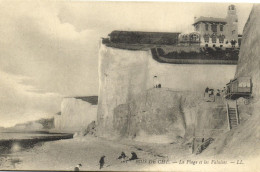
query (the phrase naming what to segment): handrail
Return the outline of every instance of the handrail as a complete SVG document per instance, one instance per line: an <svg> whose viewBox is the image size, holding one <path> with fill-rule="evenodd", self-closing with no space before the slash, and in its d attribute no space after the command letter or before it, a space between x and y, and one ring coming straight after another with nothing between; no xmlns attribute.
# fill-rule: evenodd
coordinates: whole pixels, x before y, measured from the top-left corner
<svg viewBox="0 0 260 172"><path fill-rule="evenodd" d="M238 109L237 100L234 102L236 103L235 108L236 106L236 112L237 124L241 123L240 122L239 118Z"/></svg>
<svg viewBox="0 0 260 172"><path fill-rule="evenodd" d="M227 115L228 127L229 131L231 129L230 126L229 113L229 109L228 102L226 101Z"/></svg>

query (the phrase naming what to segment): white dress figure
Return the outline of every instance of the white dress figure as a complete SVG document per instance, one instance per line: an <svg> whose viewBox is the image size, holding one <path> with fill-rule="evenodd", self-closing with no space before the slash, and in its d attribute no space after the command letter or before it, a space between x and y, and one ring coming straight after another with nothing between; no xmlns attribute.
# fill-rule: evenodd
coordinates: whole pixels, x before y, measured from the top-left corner
<svg viewBox="0 0 260 172"><path fill-rule="evenodd" d="M159 84L160 84L157 76L154 76L153 79L153 84L154 88L158 88Z"/></svg>

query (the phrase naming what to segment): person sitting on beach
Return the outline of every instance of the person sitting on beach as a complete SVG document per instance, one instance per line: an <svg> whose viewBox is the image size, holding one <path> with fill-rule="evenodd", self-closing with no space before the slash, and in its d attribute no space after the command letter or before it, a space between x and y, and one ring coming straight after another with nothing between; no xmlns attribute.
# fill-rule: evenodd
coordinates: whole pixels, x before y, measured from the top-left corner
<svg viewBox="0 0 260 172"><path fill-rule="evenodd" d="M137 154L135 152L131 152L132 156L129 160L129 161L133 160L138 159Z"/></svg>
<svg viewBox="0 0 260 172"><path fill-rule="evenodd" d="M218 88L216 95L216 96L220 96L220 90Z"/></svg>
<svg viewBox="0 0 260 172"><path fill-rule="evenodd" d="M207 86L204 93L204 98L207 94L208 97L208 93L209 89Z"/></svg>
<svg viewBox="0 0 260 172"><path fill-rule="evenodd" d="M125 159L127 157L125 153L123 151L120 156L119 155L118 159Z"/></svg>
<svg viewBox="0 0 260 172"><path fill-rule="evenodd" d="M80 166L81 168L82 164L78 164L74 169L74 171L80 171Z"/></svg>

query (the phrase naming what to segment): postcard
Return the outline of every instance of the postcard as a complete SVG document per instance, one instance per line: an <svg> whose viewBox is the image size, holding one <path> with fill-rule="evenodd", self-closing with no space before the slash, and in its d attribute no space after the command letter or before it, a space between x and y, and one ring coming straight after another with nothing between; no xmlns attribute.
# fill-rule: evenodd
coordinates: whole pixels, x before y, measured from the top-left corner
<svg viewBox="0 0 260 172"><path fill-rule="evenodd" d="M13 1L3 0L0 3L0 128L0 170L47 171L194 171L259 171L260 139L260 67L259 49L260 41L260 5L249 3L192 2L92 1L70 1L66 0L56 1L30 0Z"/></svg>

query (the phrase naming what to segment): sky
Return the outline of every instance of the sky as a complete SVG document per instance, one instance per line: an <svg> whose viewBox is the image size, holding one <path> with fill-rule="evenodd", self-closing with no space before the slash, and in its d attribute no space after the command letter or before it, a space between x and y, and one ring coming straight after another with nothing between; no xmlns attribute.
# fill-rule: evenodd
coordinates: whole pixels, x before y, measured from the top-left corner
<svg viewBox="0 0 260 172"><path fill-rule="evenodd" d="M221 3L204 3L142 2L95 2L73 1L52 1L24 0L18 1L0 0L0 110L0 126L8 127L20 123L27 121L51 117L60 111L60 105L63 97L97 95L98 91L98 49L101 37L106 37L108 33L114 30L119 30L181 32L185 32L192 31L192 23L195 17L203 16L222 17L226 16L227 8L229 4ZM244 25L252 8L252 4L236 4L239 23L239 33L242 33Z"/></svg>

